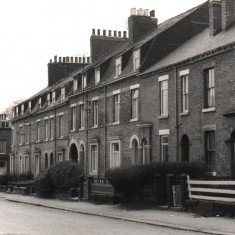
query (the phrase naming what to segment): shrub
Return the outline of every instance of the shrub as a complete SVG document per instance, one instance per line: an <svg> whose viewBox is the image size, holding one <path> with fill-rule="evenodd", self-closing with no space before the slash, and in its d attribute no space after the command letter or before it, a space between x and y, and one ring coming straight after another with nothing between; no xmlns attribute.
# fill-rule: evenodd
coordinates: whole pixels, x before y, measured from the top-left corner
<svg viewBox="0 0 235 235"><path fill-rule="evenodd" d="M69 161L64 161L56 164L51 167L45 171L40 173L36 178L34 183L36 191L40 194L51 193L55 191L57 189L68 189L74 187L78 187L79 185L79 178L83 173L81 166L76 163Z"/></svg>
<svg viewBox="0 0 235 235"><path fill-rule="evenodd" d="M0 175L0 185L6 185L10 182L25 181L33 180L34 176L32 172L26 172L28 173L19 174L21 175L14 174L10 174Z"/></svg>
<svg viewBox="0 0 235 235"><path fill-rule="evenodd" d="M133 195L137 194L141 191L148 187L153 185L154 179L154 174L161 174L165 178L169 174L174 174L177 178L182 174L188 174L191 178L200 177L204 177L206 172L208 171L208 167L204 164L197 162L158 162L149 164L141 165L136 165L124 168L118 168L107 171L106 176L111 184L113 185L115 189L118 193L122 193L126 195Z"/></svg>

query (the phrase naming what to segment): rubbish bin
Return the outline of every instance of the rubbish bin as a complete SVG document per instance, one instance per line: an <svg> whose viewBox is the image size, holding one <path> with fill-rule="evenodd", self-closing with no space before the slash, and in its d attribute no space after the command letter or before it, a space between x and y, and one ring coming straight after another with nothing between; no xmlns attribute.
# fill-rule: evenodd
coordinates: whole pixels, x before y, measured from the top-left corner
<svg viewBox="0 0 235 235"><path fill-rule="evenodd" d="M172 186L173 196L173 206L182 206L181 195L181 186L179 185L174 185Z"/></svg>

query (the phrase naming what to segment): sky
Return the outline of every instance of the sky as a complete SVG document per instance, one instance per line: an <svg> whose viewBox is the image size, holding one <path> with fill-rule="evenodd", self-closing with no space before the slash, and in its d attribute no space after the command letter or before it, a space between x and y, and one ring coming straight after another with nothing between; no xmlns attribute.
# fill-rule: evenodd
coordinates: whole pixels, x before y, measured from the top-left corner
<svg viewBox="0 0 235 235"><path fill-rule="evenodd" d="M127 22L131 8L139 8L155 10L155 15L159 23L186 11L206 1L204 0L122 0L117 1L111 0L19 0L0 0L0 68L1 72L0 77L0 113L4 112L6 108L12 105L15 101L27 99L47 86L47 63L56 56L90 56L90 51L89 47L92 28L101 29L122 31L127 30Z"/></svg>

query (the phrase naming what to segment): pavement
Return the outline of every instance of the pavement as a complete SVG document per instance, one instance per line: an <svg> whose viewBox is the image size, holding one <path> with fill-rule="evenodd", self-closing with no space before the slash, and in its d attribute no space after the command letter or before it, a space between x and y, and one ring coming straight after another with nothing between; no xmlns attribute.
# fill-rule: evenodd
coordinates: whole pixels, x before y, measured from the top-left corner
<svg viewBox="0 0 235 235"><path fill-rule="evenodd" d="M47 199L39 198L35 196L25 196L13 194L0 193L0 198L10 201L19 203L23 203L38 206L67 211L84 214L109 218L145 224L177 229L181 230L204 233L207 234L230 235L235 235L235 218L223 217L204 217L188 212L184 212L180 210L170 209L162 207L155 209L145 209L141 210L127 209L120 205L97 205L89 202L83 201L66 201L54 199Z"/></svg>

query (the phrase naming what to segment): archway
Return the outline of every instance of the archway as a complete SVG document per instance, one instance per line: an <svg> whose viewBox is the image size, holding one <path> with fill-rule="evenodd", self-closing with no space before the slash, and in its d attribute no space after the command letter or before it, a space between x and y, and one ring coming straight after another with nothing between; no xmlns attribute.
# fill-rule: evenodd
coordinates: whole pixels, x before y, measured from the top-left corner
<svg viewBox="0 0 235 235"><path fill-rule="evenodd" d="M53 153L51 151L50 156L50 166L52 166L54 161L53 157Z"/></svg>
<svg viewBox="0 0 235 235"><path fill-rule="evenodd" d="M73 142L73 144L71 144L70 149L69 158L72 160L70 161L78 162L78 151L76 146Z"/></svg>
<svg viewBox="0 0 235 235"><path fill-rule="evenodd" d="M231 134L230 145L231 143L231 175L234 176L235 176L235 129Z"/></svg>
<svg viewBox="0 0 235 235"><path fill-rule="evenodd" d="M181 161L188 162L189 160L189 139L187 135L185 133L182 137L181 142Z"/></svg>

